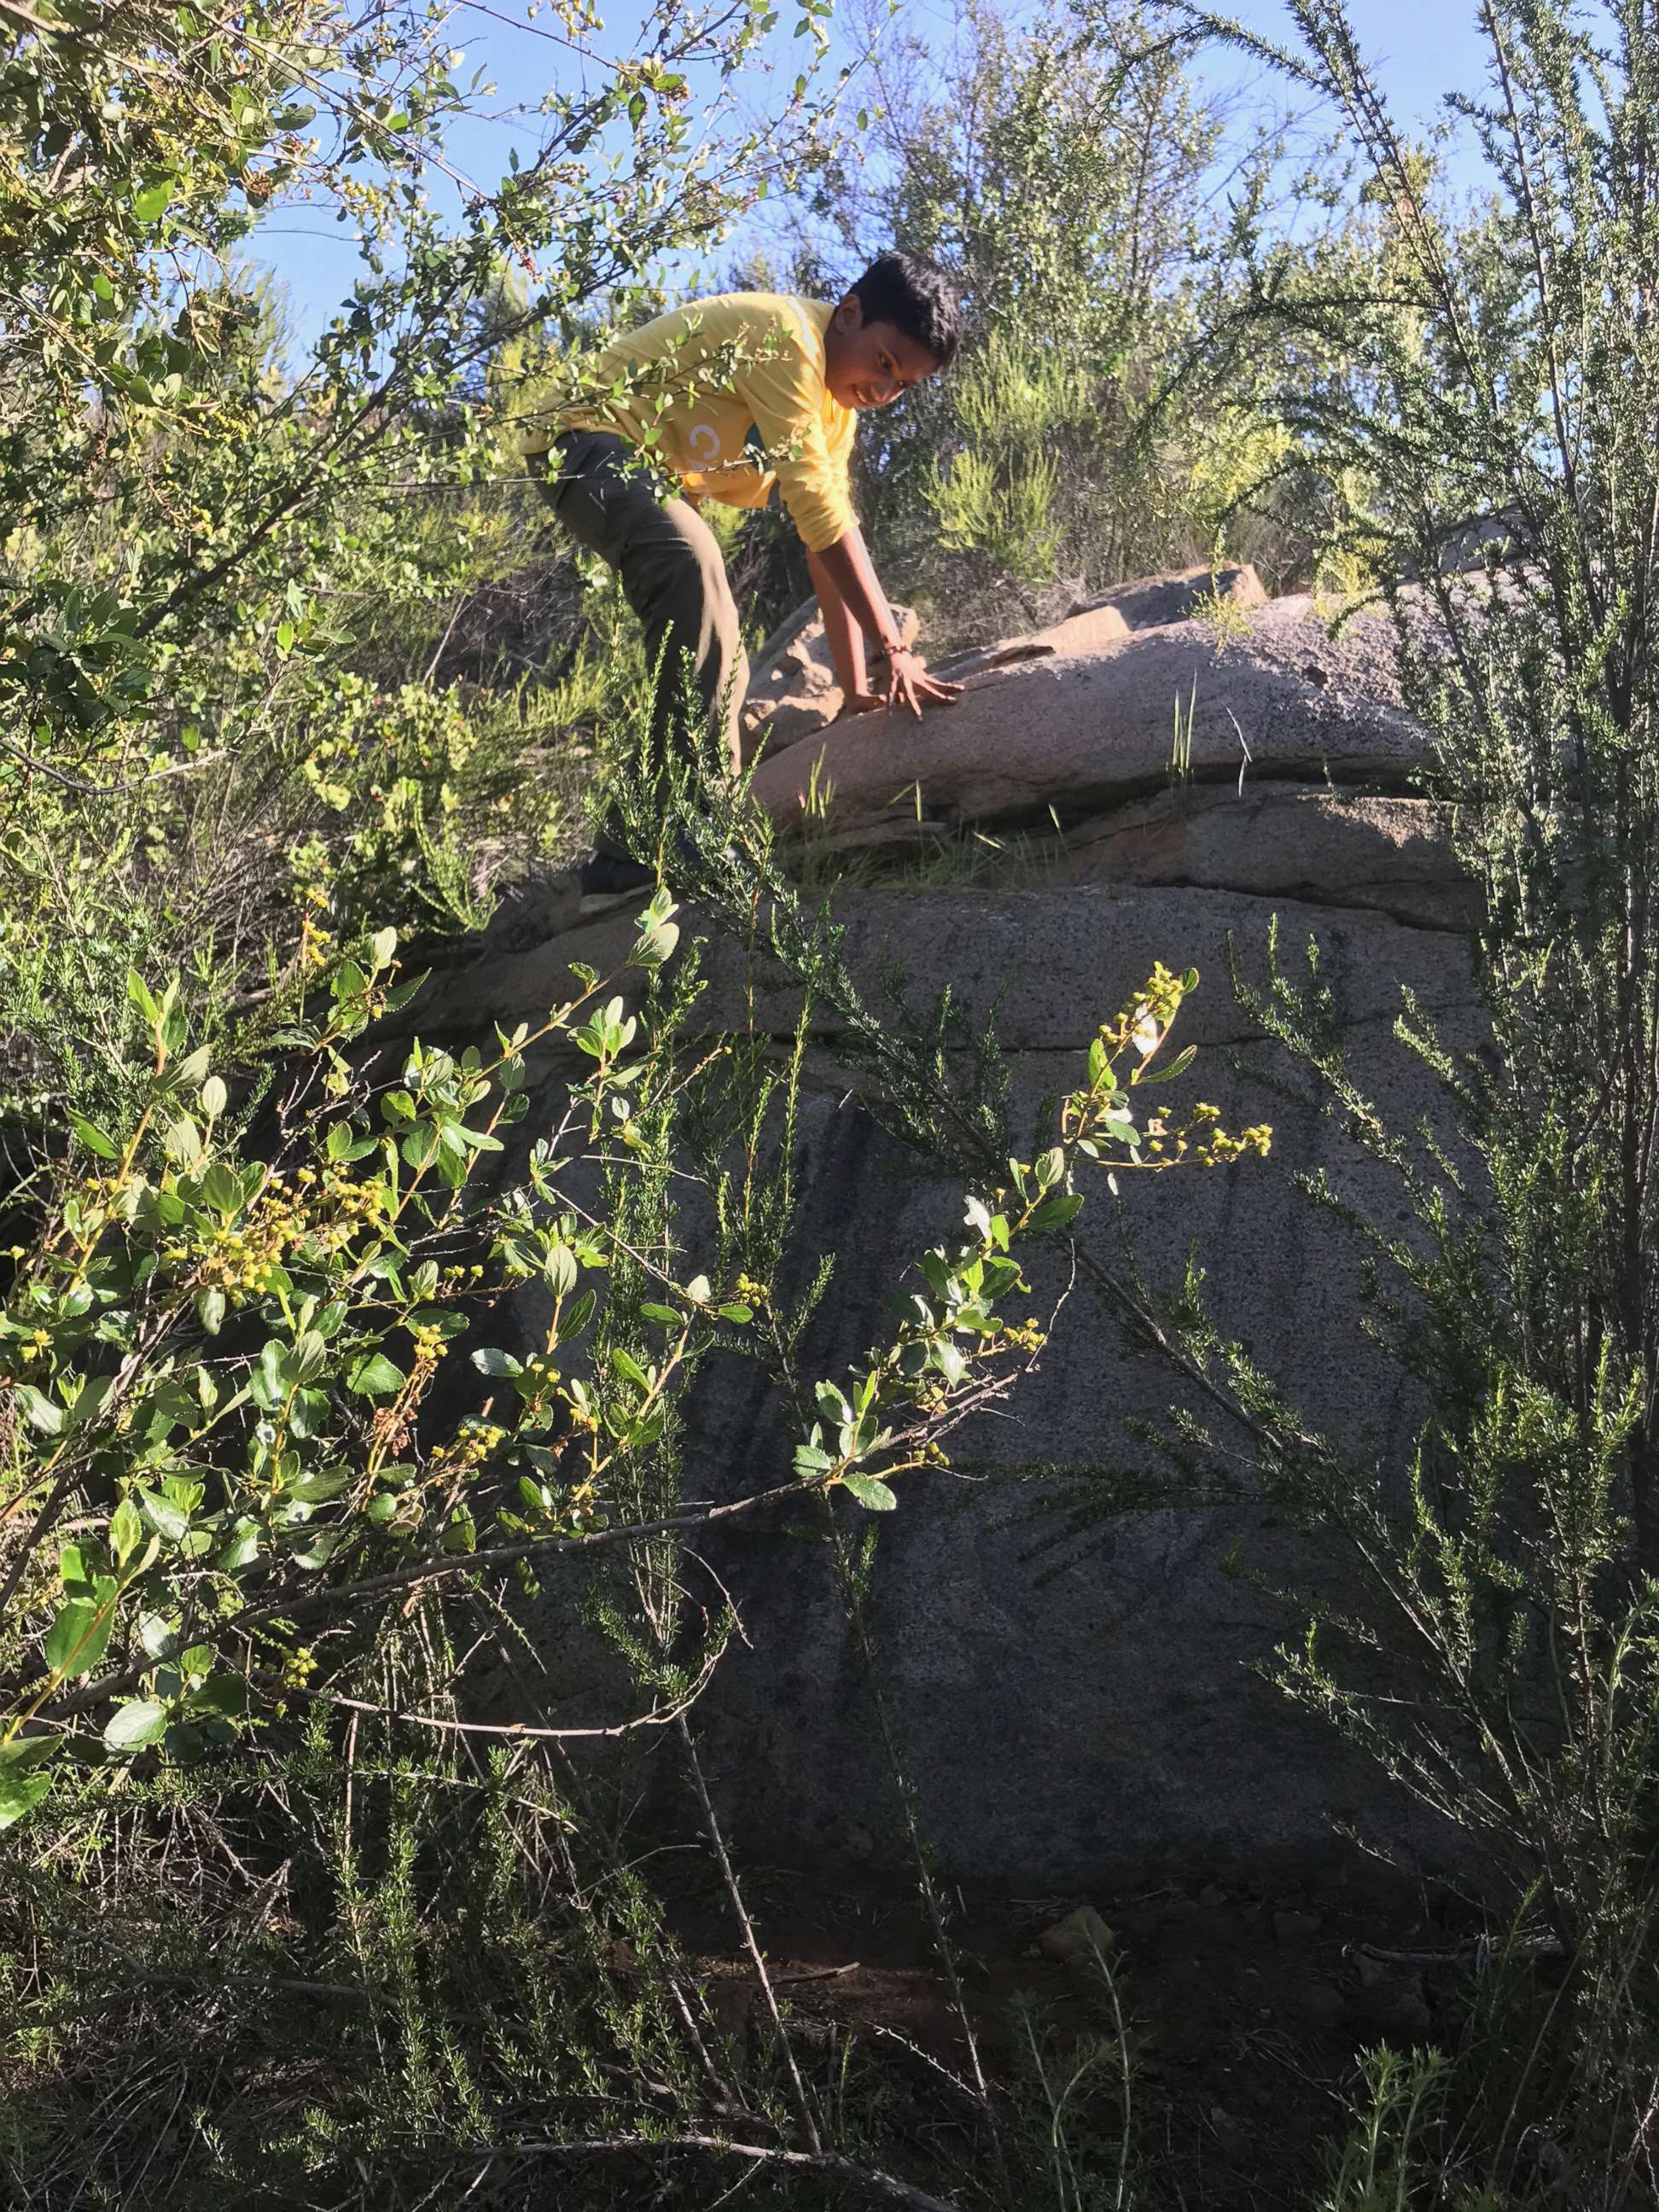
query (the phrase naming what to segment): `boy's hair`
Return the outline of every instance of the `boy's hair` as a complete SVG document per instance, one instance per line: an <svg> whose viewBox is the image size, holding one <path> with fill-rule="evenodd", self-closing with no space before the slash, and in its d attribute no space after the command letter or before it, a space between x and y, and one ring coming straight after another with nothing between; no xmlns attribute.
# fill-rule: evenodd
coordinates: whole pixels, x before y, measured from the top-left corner
<svg viewBox="0 0 1659 2212"><path fill-rule="evenodd" d="M962 339L962 311L956 292L944 274L930 264L897 249L881 253L848 289L860 301L865 321L887 321L931 354L941 369L948 368L957 354Z"/></svg>

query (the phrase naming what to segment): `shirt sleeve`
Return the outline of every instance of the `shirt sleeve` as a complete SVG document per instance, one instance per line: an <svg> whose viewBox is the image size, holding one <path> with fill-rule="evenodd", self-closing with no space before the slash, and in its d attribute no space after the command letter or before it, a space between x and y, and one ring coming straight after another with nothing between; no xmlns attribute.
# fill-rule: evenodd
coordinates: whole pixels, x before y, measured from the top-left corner
<svg viewBox="0 0 1659 2212"><path fill-rule="evenodd" d="M823 380L798 335L785 326L778 330L770 351L744 366L736 381L738 392L750 411L765 447L768 465L775 474L782 498L808 550L821 552L856 526L848 485L847 440L836 450L824 424Z"/></svg>

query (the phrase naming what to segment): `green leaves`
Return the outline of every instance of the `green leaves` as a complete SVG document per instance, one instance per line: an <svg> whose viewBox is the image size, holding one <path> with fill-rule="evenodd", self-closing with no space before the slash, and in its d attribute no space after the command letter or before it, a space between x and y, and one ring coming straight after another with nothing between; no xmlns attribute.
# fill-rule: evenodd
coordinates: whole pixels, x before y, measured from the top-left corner
<svg viewBox="0 0 1659 2212"><path fill-rule="evenodd" d="M63 1431L68 1418L65 1409L50 1399L34 1384L22 1383L15 1386L16 1397L31 1426L46 1436L56 1436Z"/></svg>
<svg viewBox="0 0 1659 2212"><path fill-rule="evenodd" d="M678 909L666 890L659 888L639 921L637 939L630 955L630 964L650 969L663 966L676 950L680 934L678 926L671 919Z"/></svg>
<svg viewBox="0 0 1659 2212"><path fill-rule="evenodd" d="M391 1396L402 1389L407 1377L383 1352L375 1352L360 1358L351 1368L348 1379L348 1389L355 1394L366 1396Z"/></svg>
<svg viewBox="0 0 1659 2212"><path fill-rule="evenodd" d="M330 1358L329 1347L324 1338L313 1329L301 1331L283 1363L284 1373L288 1380L296 1384L309 1383L326 1371Z"/></svg>
<svg viewBox="0 0 1659 2212"><path fill-rule="evenodd" d="M116 1708L102 1731L105 1746L112 1753L131 1753L159 1740L166 1729L168 1719L167 1707L152 1697L130 1700Z"/></svg>
<svg viewBox="0 0 1659 2212"><path fill-rule="evenodd" d="M181 1506L151 1489L140 1486L136 1494L143 1517L156 1534L175 1546L183 1542L189 1531L190 1516Z"/></svg>
<svg viewBox="0 0 1659 2212"><path fill-rule="evenodd" d="M53 1676L59 1680L71 1679L91 1671L100 1661L109 1641L117 1598L117 1584L113 1578L100 1577L89 1586L77 1586L84 1594L71 1595L55 1618L45 1642L45 1662Z"/></svg>
<svg viewBox="0 0 1659 2212"><path fill-rule="evenodd" d="M70 1124L80 1141L100 1158L112 1160L119 1158L118 1147L106 1133L84 1117L77 1115L70 1115Z"/></svg>
<svg viewBox="0 0 1659 2212"><path fill-rule="evenodd" d="M41 1770L58 1748L58 1738L49 1735L15 1739L0 1746L0 1831L10 1826L39 1803L50 1790L52 1777Z"/></svg>
<svg viewBox="0 0 1659 2212"><path fill-rule="evenodd" d="M612 1370L622 1378L642 1392L648 1392L653 1386L650 1376L624 1348L612 1346L610 1356Z"/></svg>
<svg viewBox="0 0 1659 2212"><path fill-rule="evenodd" d="M141 224L152 225L159 223L173 202L174 187L171 179L166 179L134 191L132 202L133 212Z"/></svg>
<svg viewBox="0 0 1659 2212"><path fill-rule="evenodd" d="M275 1413L282 1411L288 1394L287 1366L288 1349L279 1340L267 1340L250 1376L249 1388L255 1402L264 1413Z"/></svg>
<svg viewBox="0 0 1659 2212"><path fill-rule="evenodd" d="M143 1542L144 1526L137 1505L131 1495L123 1498L112 1517L110 1524L110 1546L117 1564L121 1565Z"/></svg>
<svg viewBox="0 0 1659 2212"><path fill-rule="evenodd" d="M623 999L614 996L605 1006L574 1031L572 1041L585 1053L605 1064L613 1060L632 1043L637 1035L638 1024L635 1018L627 1014Z"/></svg>
<svg viewBox="0 0 1659 2212"><path fill-rule="evenodd" d="M1187 1072L1196 1057L1196 1048L1189 1045L1181 1050L1171 1060L1145 1071L1140 1077L1141 1086L1170 1082Z"/></svg>
<svg viewBox="0 0 1659 2212"><path fill-rule="evenodd" d="M895 1510L897 1504L896 1495L887 1484L876 1478L855 1472L849 1472L842 1477L842 1486L855 1501L869 1511L890 1511Z"/></svg>

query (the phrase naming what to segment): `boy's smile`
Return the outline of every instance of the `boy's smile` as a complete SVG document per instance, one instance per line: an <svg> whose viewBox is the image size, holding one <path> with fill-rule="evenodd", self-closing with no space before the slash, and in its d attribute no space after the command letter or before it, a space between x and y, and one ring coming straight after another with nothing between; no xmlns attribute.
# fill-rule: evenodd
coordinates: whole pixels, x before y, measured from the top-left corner
<svg viewBox="0 0 1659 2212"><path fill-rule="evenodd" d="M825 337L825 382L833 397L842 404L860 410L884 406L935 372L939 364L927 347L886 320L866 321L859 298L850 294L838 304Z"/></svg>

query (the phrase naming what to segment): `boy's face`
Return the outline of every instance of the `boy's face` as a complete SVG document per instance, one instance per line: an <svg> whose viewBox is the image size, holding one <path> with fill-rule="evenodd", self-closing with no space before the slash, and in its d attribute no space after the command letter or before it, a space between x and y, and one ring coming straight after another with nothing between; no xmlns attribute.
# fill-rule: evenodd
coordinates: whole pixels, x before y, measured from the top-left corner
<svg viewBox="0 0 1659 2212"><path fill-rule="evenodd" d="M850 294L838 304L826 337L826 383L833 397L843 406L860 410L886 405L937 370L939 363L927 348L885 320L866 321L859 299Z"/></svg>

